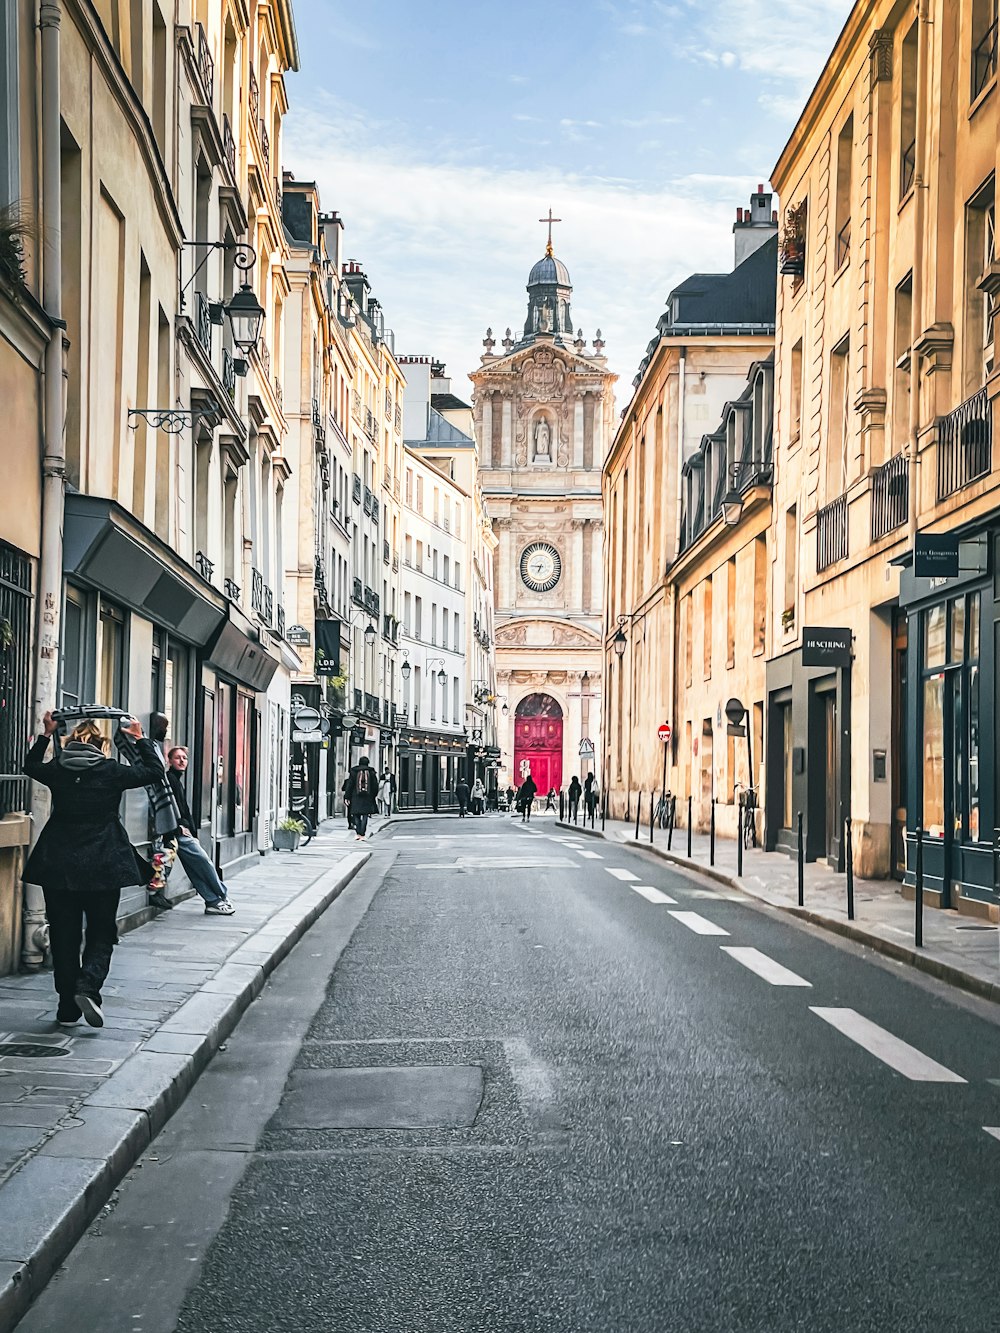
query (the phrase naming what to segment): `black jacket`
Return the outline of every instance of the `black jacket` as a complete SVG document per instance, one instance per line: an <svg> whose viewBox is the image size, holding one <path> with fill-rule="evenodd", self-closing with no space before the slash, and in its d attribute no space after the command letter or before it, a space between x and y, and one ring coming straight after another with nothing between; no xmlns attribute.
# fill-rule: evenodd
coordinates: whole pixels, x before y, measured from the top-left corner
<svg viewBox="0 0 1000 1333"><path fill-rule="evenodd" d="M168 768L166 776L179 811L181 820L181 825L193 834L195 829L195 824L187 801L183 773L173 768Z"/></svg>
<svg viewBox="0 0 1000 1333"><path fill-rule="evenodd" d="M137 744L143 765L128 766L106 758L88 768L77 771L57 762L42 762L49 738L43 735L37 739L25 758L24 769L28 776L49 788L52 794L52 811L25 866L22 878L50 890L73 891L113 890L148 883L153 869L133 848L118 814L123 791L145 787L162 776L163 769L152 742L144 737Z"/></svg>
<svg viewBox="0 0 1000 1333"><path fill-rule="evenodd" d="M470 796L470 787L467 781L463 779L456 784L455 791L456 797L460 804L467 804Z"/></svg>
<svg viewBox="0 0 1000 1333"><path fill-rule="evenodd" d="M345 796L353 815L372 814L377 810L377 791L379 783L379 776L371 766L367 765L363 769L359 766L352 767L346 786ZM363 791L358 789L359 773L368 774L367 783L369 790Z"/></svg>
<svg viewBox="0 0 1000 1333"><path fill-rule="evenodd" d="M568 789L568 797L571 802L578 802L582 794L582 788L577 778L573 777Z"/></svg>

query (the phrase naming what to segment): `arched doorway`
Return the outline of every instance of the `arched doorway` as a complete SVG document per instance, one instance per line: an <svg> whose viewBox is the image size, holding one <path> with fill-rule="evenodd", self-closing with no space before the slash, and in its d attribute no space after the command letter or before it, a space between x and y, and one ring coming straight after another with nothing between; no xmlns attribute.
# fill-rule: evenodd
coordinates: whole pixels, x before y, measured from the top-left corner
<svg viewBox="0 0 1000 1333"><path fill-rule="evenodd" d="M525 773L529 771L540 793L547 793L551 788L560 789L562 778L563 716L559 703L549 695L538 693L528 696L519 702L515 711L514 781L517 786L524 780Z"/></svg>

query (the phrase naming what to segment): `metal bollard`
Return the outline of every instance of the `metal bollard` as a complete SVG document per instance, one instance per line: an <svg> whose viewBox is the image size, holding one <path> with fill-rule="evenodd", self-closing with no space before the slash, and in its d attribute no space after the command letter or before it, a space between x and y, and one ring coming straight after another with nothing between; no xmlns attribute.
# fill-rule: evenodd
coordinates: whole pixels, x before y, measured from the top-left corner
<svg viewBox="0 0 1000 1333"><path fill-rule="evenodd" d="M651 793L650 809L649 832L649 840L652 845L654 838L654 833L655 803L652 798L652 794Z"/></svg>
<svg viewBox="0 0 1000 1333"><path fill-rule="evenodd" d="M690 794L688 798L687 821L687 855L688 859L692 859L692 818L693 798Z"/></svg>
<svg viewBox="0 0 1000 1333"><path fill-rule="evenodd" d="M602 832L604 831L608 809L608 796L605 791L602 804ZM592 816L592 828L593 826L593 814Z"/></svg>
<svg viewBox="0 0 1000 1333"><path fill-rule="evenodd" d="M710 865L714 867L715 861L716 814L716 801L714 795L711 800L710 819Z"/></svg>
<svg viewBox="0 0 1000 1333"><path fill-rule="evenodd" d="M564 806L564 793L560 788L559 797L559 818L560 822L563 822L565 813Z"/></svg>
<svg viewBox="0 0 1000 1333"><path fill-rule="evenodd" d="M851 832L852 826L852 818L848 815L845 819L845 861L847 884L847 913L848 919L853 921L855 916L854 893L854 882L852 836Z"/></svg>
<svg viewBox="0 0 1000 1333"><path fill-rule="evenodd" d="M924 948L924 831L918 823L916 829L916 865L913 871L913 942L919 950Z"/></svg>
<svg viewBox="0 0 1000 1333"><path fill-rule="evenodd" d="M676 797L672 796L670 799L667 846L668 852L672 847L672 840L675 821L676 801Z"/></svg>
<svg viewBox="0 0 1000 1333"><path fill-rule="evenodd" d="M743 872L743 839L744 813L742 803L738 802L737 807L737 876L742 878Z"/></svg>
<svg viewBox="0 0 1000 1333"><path fill-rule="evenodd" d="M804 848L803 825L803 814L800 810L797 814L797 860L798 882L798 907L804 907Z"/></svg>
<svg viewBox="0 0 1000 1333"><path fill-rule="evenodd" d="M639 836L639 831L641 811L642 792L640 791L637 796L636 818L635 835L635 840L638 840Z"/></svg>
<svg viewBox="0 0 1000 1333"><path fill-rule="evenodd" d="M1000 828L994 827L993 833L992 854L992 882L994 894L1000 892Z"/></svg>

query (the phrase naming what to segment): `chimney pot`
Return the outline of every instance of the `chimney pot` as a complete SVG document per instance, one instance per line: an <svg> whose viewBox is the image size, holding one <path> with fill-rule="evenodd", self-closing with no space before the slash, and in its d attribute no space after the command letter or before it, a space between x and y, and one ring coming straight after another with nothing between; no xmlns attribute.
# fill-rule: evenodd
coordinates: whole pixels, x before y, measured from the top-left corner
<svg viewBox="0 0 1000 1333"><path fill-rule="evenodd" d="M757 192L758 194L762 194L764 193L763 186L762 184L758 184L757 188Z"/></svg>

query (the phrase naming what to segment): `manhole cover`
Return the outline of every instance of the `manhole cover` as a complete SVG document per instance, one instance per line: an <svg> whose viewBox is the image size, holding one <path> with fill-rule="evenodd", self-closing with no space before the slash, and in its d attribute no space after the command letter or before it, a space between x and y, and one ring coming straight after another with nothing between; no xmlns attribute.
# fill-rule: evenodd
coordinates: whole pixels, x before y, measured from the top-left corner
<svg viewBox="0 0 1000 1333"><path fill-rule="evenodd" d="M0 1042L0 1057L37 1058L49 1058L65 1056L71 1053L68 1048L30 1043Z"/></svg>
<svg viewBox="0 0 1000 1333"><path fill-rule="evenodd" d="M475 1123L484 1092L483 1068L477 1065L426 1065L294 1070L288 1088L272 1125L284 1129L401 1129L468 1128Z"/></svg>

